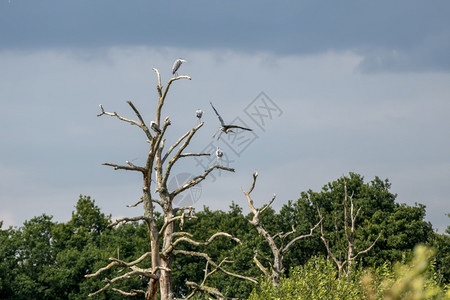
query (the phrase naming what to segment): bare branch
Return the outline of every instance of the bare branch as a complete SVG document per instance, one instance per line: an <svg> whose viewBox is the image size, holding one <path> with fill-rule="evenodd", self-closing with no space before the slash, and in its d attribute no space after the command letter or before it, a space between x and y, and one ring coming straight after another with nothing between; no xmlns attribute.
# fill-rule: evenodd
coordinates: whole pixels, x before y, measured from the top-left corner
<svg viewBox="0 0 450 300"><path fill-rule="evenodd" d="M209 156L212 154L208 153L183 153L185 154L180 154L180 158L183 157L201 156Z"/></svg>
<svg viewBox="0 0 450 300"><path fill-rule="evenodd" d="M107 283L104 287L100 289L95 292L88 294L88 297L91 297L96 295L102 292L111 286L111 283Z"/></svg>
<svg viewBox="0 0 450 300"><path fill-rule="evenodd" d="M107 266L106 266L99 269L94 273L90 274L86 274L85 277L86 278L96 277L97 276L104 271L108 270L115 266L116 265L118 264L114 262L109 263Z"/></svg>
<svg viewBox="0 0 450 300"><path fill-rule="evenodd" d="M186 217L190 219L197 219L197 216L193 216L189 215L187 217L184 213L181 215L173 217L165 222L161 228L159 232L160 235L163 234L164 230L168 227L167 226L174 222L178 220L181 220L183 223L184 218L186 218Z"/></svg>
<svg viewBox="0 0 450 300"><path fill-rule="evenodd" d="M380 233L373 243L367 248L364 250L360 251L352 258L353 260L357 258L360 254L362 254L366 253L372 249L378 240L381 236L381 233Z"/></svg>
<svg viewBox="0 0 450 300"><path fill-rule="evenodd" d="M136 203L129 205L126 206L128 207L135 207L141 203L143 203L143 197L141 197L140 200L139 199Z"/></svg>
<svg viewBox="0 0 450 300"><path fill-rule="evenodd" d="M341 272L341 270L343 265L340 260L339 261L336 257L332 252L329 246L329 244L325 237L324 232L323 226L323 222L320 222L321 235L321 239L323 242L326 248L329 257L330 256L336 264L339 270L339 276ZM322 215L320 212L319 208L317 208L318 214L321 220L323 219Z"/></svg>
<svg viewBox="0 0 450 300"><path fill-rule="evenodd" d="M112 288L112 290L121 294L125 296L137 296L139 294L144 294L145 296L145 291L141 290L132 289L130 292L126 292L122 290L116 288Z"/></svg>
<svg viewBox="0 0 450 300"><path fill-rule="evenodd" d="M174 164L180 157L180 156L184 150L189 144L192 138L199 128L200 129L203 125L203 123L199 123L195 128L191 129L189 133L183 143L179 148L175 155L173 156L167 164L165 172L162 178L163 185L165 185L168 179L171 170Z"/></svg>
<svg viewBox="0 0 450 300"><path fill-rule="evenodd" d="M206 259L213 267L217 267L219 270L228 275L231 276L249 281L253 282L254 283L259 283L256 279L249 277L233 273L226 270L219 266L205 253L191 251L181 250L174 250L173 253L174 255L181 254L187 255L190 256L202 257Z"/></svg>
<svg viewBox="0 0 450 300"><path fill-rule="evenodd" d="M293 239L281 250L282 254L285 254L294 243L299 240L304 238L313 236L313 231L321 224L323 219L321 218L319 222L312 228L310 229L310 233L308 234L298 236Z"/></svg>
<svg viewBox="0 0 450 300"><path fill-rule="evenodd" d="M152 68L152 70L156 72L158 81L157 88L159 96L160 97L162 97L162 90L161 79L159 71L155 68Z"/></svg>
<svg viewBox="0 0 450 300"><path fill-rule="evenodd" d="M158 277L155 275L145 271L145 270L140 269L138 270L133 270L121 276L116 277L110 280L106 278L104 279L107 283L104 287L95 292L88 295L90 297L91 297L105 290L117 281L120 281L128 279L136 275L139 275L153 278L157 279Z"/></svg>
<svg viewBox="0 0 450 300"><path fill-rule="evenodd" d="M135 217L125 217L117 219L113 222L108 225L108 227L112 227L117 225L121 223L133 222L138 221L144 220L148 220L149 219L144 216L139 216Z"/></svg>
<svg viewBox="0 0 450 300"><path fill-rule="evenodd" d="M207 240L208 241L202 242L195 241L187 237L186 236L192 237L192 235L187 233L182 237L179 238L172 243L168 248L164 250L163 255L167 255L172 252L177 245L182 242L186 242L194 246L206 246L210 244L216 238L220 236L224 236L229 238L240 244L241 244L241 241L237 238L228 233L222 232L218 232L214 234Z"/></svg>
<svg viewBox="0 0 450 300"><path fill-rule="evenodd" d="M263 213L267 208L271 206L271 205L274 201L276 197L276 195L275 193L269 203L263 206L264 207L260 209L260 213Z"/></svg>
<svg viewBox="0 0 450 300"><path fill-rule="evenodd" d="M188 131L175 142L169 149L162 159L161 162L163 164L167 158L176 147L189 135L190 131Z"/></svg>
<svg viewBox="0 0 450 300"><path fill-rule="evenodd" d="M225 167L217 164L214 165L210 166L208 170L205 170L203 174L195 177L193 178L188 182L182 186L178 188L171 193L171 197L173 198L177 195L186 190L196 185L205 179L208 175L210 173L215 169L220 169L232 172L236 171L232 168Z"/></svg>
<svg viewBox="0 0 450 300"><path fill-rule="evenodd" d="M257 250L254 250L255 256L254 254L253 260L259 268L263 273L265 277L266 278L270 278L270 274L267 268L264 267L261 262L257 259L258 254Z"/></svg>
<svg viewBox="0 0 450 300"><path fill-rule="evenodd" d="M188 286L192 289L194 289L194 293L188 296L186 299L190 299L195 293L197 291L205 292L219 299L234 299L225 296L217 289L215 288L203 285L198 285L197 283L189 281L185 281L186 285Z"/></svg>
<svg viewBox="0 0 450 300"><path fill-rule="evenodd" d="M111 113L112 112L106 112L101 104L99 106L101 110L101 113L96 116L99 117L103 115L107 115L113 117L115 117L122 121L126 122L139 127L143 130L149 139L153 138L152 137L150 132L144 122L140 123L134 120L123 117L115 112ZM139 113L131 102L132 101L127 101L127 102L133 109L137 113L139 118L142 119Z"/></svg>
<svg viewBox="0 0 450 300"><path fill-rule="evenodd" d="M185 75L172 78L168 81L167 85L163 92L161 94L162 87L159 81L158 85L158 92L160 96L159 99L156 112L156 118L155 123L159 124L161 114L161 110L170 87L173 82L180 79L187 79L191 80L191 77ZM156 69L154 69L158 76L158 82L159 80L160 82L159 73Z"/></svg>
<svg viewBox="0 0 450 300"><path fill-rule="evenodd" d="M146 172L145 171L145 169L141 167L138 167L132 164L128 161L125 162L129 165L127 166L123 165L119 165L111 163L102 163L102 165L104 165L114 167L115 170L125 170L134 171L138 171L142 173Z"/></svg>
<svg viewBox="0 0 450 300"><path fill-rule="evenodd" d="M110 263L106 266L99 269L94 273L85 275L86 278L90 278L98 276L101 273L105 271L110 269L115 266L130 267L134 266L138 264L148 257L151 256L151 252L146 252L140 257L134 261L127 263L118 259L114 258L109 258L112 262Z"/></svg>
<svg viewBox="0 0 450 300"><path fill-rule="evenodd" d="M254 172L253 175L253 179L252 184L248 192L246 193L250 194L251 194L251 193L253 190L255 186L257 177L258 177L258 172Z"/></svg>
<svg viewBox="0 0 450 300"><path fill-rule="evenodd" d="M176 212L181 211L188 210L189 215L190 214L195 211L195 207L191 206L185 206L183 207L177 207L173 209L174 213L178 213Z"/></svg>
<svg viewBox="0 0 450 300"><path fill-rule="evenodd" d="M139 127L144 131L148 139L151 139L152 137L152 136L149 130L140 114L140 113L131 101L127 101L127 102L133 110L141 123L140 123Z"/></svg>

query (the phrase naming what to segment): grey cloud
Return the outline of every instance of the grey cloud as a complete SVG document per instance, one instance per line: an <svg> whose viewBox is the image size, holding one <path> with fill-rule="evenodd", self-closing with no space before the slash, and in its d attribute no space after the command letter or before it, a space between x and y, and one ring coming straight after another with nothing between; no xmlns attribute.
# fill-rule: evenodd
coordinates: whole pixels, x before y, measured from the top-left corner
<svg viewBox="0 0 450 300"><path fill-rule="evenodd" d="M450 47L447 38L450 34L450 3L442 0L429 3L418 1L381 1L228 1L183 1L159 2L139 0L130 2L101 0L95 1L85 1L71 2L45 1L13 1L9 4L2 2L0 12L0 49L18 49L60 47L89 47L135 45L166 47L179 47L195 49L214 49L219 48L255 52L273 52L279 54L307 54L330 51L358 51L365 59L361 67L364 71L397 70L450 69L448 54Z"/></svg>

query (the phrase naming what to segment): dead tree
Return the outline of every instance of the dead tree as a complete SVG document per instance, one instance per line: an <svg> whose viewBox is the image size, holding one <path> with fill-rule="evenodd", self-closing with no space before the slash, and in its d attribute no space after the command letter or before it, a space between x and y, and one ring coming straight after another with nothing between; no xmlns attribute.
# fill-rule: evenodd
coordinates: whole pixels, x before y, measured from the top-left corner
<svg viewBox="0 0 450 300"><path fill-rule="evenodd" d="M256 229L270 247L273 258L268 260L270 261L271 272L258 260L258 253L256 250L253 259L256 264L263 273L267 281L268 280L272 280L273 285L278 286L280 281L281 276L284 270L283 261L284 255L288 252L295 242L313 235L313 231L321 224L322 219L313 227L310 230L309 234L299 235L293 238L285 245L286 238L297 233L296 229L292 225L292 230L286 233L280 232L271 236L261 223L260 219L260 215L272 204L276 197L276 195L273 196L269 203L264 205L261 209L256 209L251 198L251 193L255 186L258 174L256 171L253 175L253 181L249 191L242 190L246 197L253 216L252 220L248 220ZM277 241L279 241L277 245Z"/></svg>
<svg viewBox="0 0 450 300"><path fill-rule="evenodd" d="M357 208L356 214L354 210L353 195L348 196L347 185L344 178L344 198L343 202L344 220L344 233L346 241L347 246L345 250L346 256L344 260L340 260L331 250L329 243L325 236L324 231L323 222L320 226L321 232L321 238L326 248L328 255L335 263L338 269L339 278L340 278L345 270L346 277L350 274L353 264L356 258L372 249L380 237L381 235L380 233L370 246L365 249L360 251L355 254L355 222L362 207ZM318 207L318 213L320 218L323 218ZM348 211L348 202L350 199L350 211ZM349 223L348 217L350 217L350 221Z"/></svg>
<svg viewBox="0 0 450 300"><path fill-rule="evenodd" d="M139 127L146 135L149 148L145 165L138 166L127 160L125 166L112 163L104 163L104 165L112 167L116 170L126 170L141 173L143 181L142 196L139 201L131 206L143 205L144 212L142 216L116 220L112 225L135 221L142 221L147 225L149 236L149 251L134 261L127 262L114 258L110 258L111 263L92 274L86 275L87 278L98 276L104 271L117 267L123 268L128 271L122 275L111 279L105 278L106 285L99 290L90 294L92 296L110 288L124 295L134 295L143 294L148 299L156 299L158 292L161 299L173 299L171 271L174 254L201 255L197 253L182 253L176 250L176 246L181 243L188 243L195 246L210 244L215 238L220 236L233 239L238 242L239 240L224 232L215 233L207 242L197 242L186 232L175 232L175 222L180 222L180 228L186 220L196 218L193 214L194 208L190 206L177 208L173 206L173 199L179 194L202 182L214 169L220 169L234 173L234 169L217 164L211 166L201 174L173 190L168 190L168 181L173 167L181 158L204 156L209 156L211 153L191 153L185 152L193 137L203 125L202 122L184 134L166 150L164 137L171 123L168 117L161 119L161 114L171 83L181 79L192 79L188 76L177 76L170 79L165 88L161 84L161 79L159 71L153 68L157 76L157 86L158 98L155 118L148 127L139 111L131 101L127 102L137 117L137 120L129 119L122 116L115 112L106 112L100 104L101 113L97 116L110 116ZM148 278L149 283L146 291L141 290L123 291L112 287L115 282L128 279L132 276L142 276ZM164 222L161 227L157 227L155 209L158 205L162 209ZM140 268L141 262L151 260L151 268ZM153 184L155 184L155 196L151 193ZM223 272L222 263L216 266Z"/></svg>

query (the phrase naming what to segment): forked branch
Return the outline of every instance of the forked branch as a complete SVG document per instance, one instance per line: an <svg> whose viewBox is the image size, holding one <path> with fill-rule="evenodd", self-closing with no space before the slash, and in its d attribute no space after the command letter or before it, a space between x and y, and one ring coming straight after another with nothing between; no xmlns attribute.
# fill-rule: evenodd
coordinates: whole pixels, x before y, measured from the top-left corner
<svg viewBox="0 0 450 300"><path fill-rule="evenodd" d="M254 283L258 283L258 281L254 278L230 272L226 270L222 267L217 264L210 258L208 254L200 252L181 250L174 250L173 253L175 255L181 254L189 256L197 257L201 257L205 259L209 264L226 274L230 276L238 278L249 281Z"/></svg>
<svg viewBox="0 0 450 300"><path fill-rule="evenodd" d="M205 170L203 174L195 177L190 180L190 181L179 187L171 193L171 197L173 198L177 195L190 188L196 185L205 179L208 175L210 173L215 169L220 169L225 170L231 172L235 172L235 169L226 167L216 164L211 166L206 170Z"/></svg>

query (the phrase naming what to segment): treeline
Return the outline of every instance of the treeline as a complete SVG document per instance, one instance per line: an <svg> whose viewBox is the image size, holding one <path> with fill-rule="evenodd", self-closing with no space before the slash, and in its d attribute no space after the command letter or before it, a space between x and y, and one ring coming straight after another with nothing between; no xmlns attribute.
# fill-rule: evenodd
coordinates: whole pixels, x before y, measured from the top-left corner
<svg viewBox="0 0 450 300"><path fill-rule="evenodd" d="M352 173L327 184L318 192L311 191L303 192L297 201L288 201L278 213L269 207L261 213L260 223L273 237L279 248L283 248L294 237L308 233L322 219L321 226L316 227L312 237L297 240L282 257L284 269L279 286L275 287L261 269L271 270L273 254L267 242L248 221L252 219L252 214L244 215L242 207L233 203L227 212L212 210L206 207L195 214L197 218L178 224L196 240L205 241L217 231L227 232L241 241L220 237L200 249L216 262L223 262L222 268L230 272L258 279L259 284L229 276L219 270L207 278L207 286L215 287L228 297L259 299L321 298L326 299L376 299L385 296L396 281L411 270L418 267L414 262L412 253L415 246L421 244L430 247L415 255L417 259L430 262L413 276L426 281L421 285L430 288L431 299L444 290L450 279L450 226L446 234L435 234L430 223L425 221L425 206L420 204L413 206L395 203L396 195L391 193L389 181L376 178L367 183L359 174ZM99 278L84 278L110 263L109 257L114 257L124 261L133 261L150 250L146 225L139 223L130 223L108 228L111 216L104 215L89 196L80 196L70 221L63 223L53 222L51 216L41 215L25 222L21 227L0 230L0 299L86 299L88 294L102 288L106 283ZM201 284L205 276L206 260L202 257L176 255L172 268L175 297L184 298L192 291L187 282ZM133 277L115 282L114 287L124 290L146 289L148 278ZM351 263L345 263L348 256L350 229L354 255L370 247L367 252L357 256ZM123 299L121 295L109 289L92 299ZM200 248L181 242L176 249L197 252ZM117 268L106 271L106 278L114 278L121 275L121 270ZM336 261L344 264L345 273L339 274ZM208 299L211 295L198 293L195 297ZM394 267L395 262L404 262L404 268ZM141 299L142 295L128 298ZM336 298L341 292L343 296Z"/></svg>

